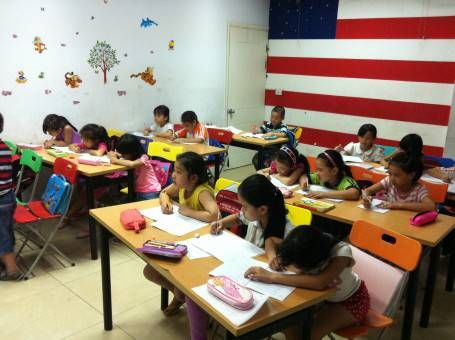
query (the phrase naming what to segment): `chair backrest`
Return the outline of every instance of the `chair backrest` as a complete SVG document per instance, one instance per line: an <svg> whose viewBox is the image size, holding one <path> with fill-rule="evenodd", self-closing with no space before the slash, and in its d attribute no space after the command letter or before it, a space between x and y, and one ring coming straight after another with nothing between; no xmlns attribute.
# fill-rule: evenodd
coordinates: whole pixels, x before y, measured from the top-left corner
<svg viewBox="0 0 455 340"><path fill-rule="evenodd" d="M295 131L295 137L296 141L299 141L303 131L303 128L301 127L297 127Z"/></svg>
<svg viewBox="0 0 455 340"><path fill-rule="evenodd" d="M286 208L288 211L288 215L287 215L290 221L294 226L307 225L311 225L312 218L312 214L311 211L301 207L295 206L291 204L285 204Z"/></svg>
<svg viewBox="0 0 455 340"><path fill-rule="evenodd" d="M310 166L310 170L312 171L316 171L316 157L312 156L308 156L306 157L308 161Z"/></svg>
<svg viewBox="0 0 455 340"><path fill-rule="evenodd" d="M396 149L397 148L393 146L381 145L376 145L381 148L382 148L384 152L384 156L388 156L392 154Z"/></svg>
<svg viewBox="0 0 455 340"><path fill-rule="evenodd" d="M446 199L448 188L448 184L446 183L435 183L428 181L420 180L419 182L427 188L430 197L433 201L437 203L441 203L445 201Z"/></svg>
<svg viewBox="0 0 455 340"><path fill-rule="evenodd" d="M151 157L159 157L163 159L165 159L171 162L175 162L178 155L182 153L184 149L183 146L171 145L166 143L154 141L154 142L149 143L148 150L148 155Z"/></svg>
<svg viewBox="0 0 455 340"><path fill-rule="evenodd" d="M368 169L363 168L359 166L352 165L350 167L353 177L356 181L369 181L373 183L376 183L380 181L388 175L385 173L381 173L372 171Z"/></svg>
<svg viewBox="0 0 455 340"><path fill-rule="evenodd" d="M3 141L10 149L13 155L17 154L18 150L18 148L16 144L11 141L7 140L3 140Z"/></svg>
<svg viewBox="0 0 455 340"><path fill-rule="evenodd" d="M25 166L26 166L31 169L34 173L36 173L40 172L42 165L42 157L34 151L30 149L23 149L22 152L20 159L20 165Z"/></svg>
<svg viewBox="0 0 455 340"><path fill-rule="evenodd" d="M417 241L397 233L380 227L365 221L359 220L354 223L350 233L349 238L352 244L360 249L353 248L353 252L356 263L354 269L366 283L371 296L371 308L378 312L383 313L392 311L396 306L395 302L402 292L404 288L407 277L403 271L409 272L414 270L418 266L422 251L422 245ZM372 256L379 257L389 262L390 264L384 262ZM366 254L363 250L367 251L372 255ZM392 264L402 269L394 268Z"/></svg>
<svg viewBox="0 0 455 340"><path fill-rule="evenodd" d="M172 126L174 127L174 132L176 132L183 129L184 128L183 124L176 123Z"/></svg>
<svg viewBox="0 0 455 340"><path fill-rule="evenodd" d="M228 145L232 142L233 134L231 131L227 130L209 127L207 127L208 132L210 141L211 140L216 140L220 142L221 144Z"/></svg>
<svg viewBox="0 0 455 340"><path fill-rule="evenodd" d="M108 127L107 132L109 138L116 136L114 137L119 137L123 136L126 132L125 131L113 128L109 128Z"/></svg>
<svg viewBox="0 0 455 340"><path fill-rule="evenodd" d="M235 181L224 178L223 179L222 177L218 179L215 184L215 192L219 192L219 191L228 187L234 184L239 185L240 185L240 183Z"/></svg>
<svg viewBox="0 0 455 340"><path fill-rule="evenodd" d="M53 172L58 175L63 175L67 181L73 185L75 184L77 177L77 164L63 158L57 158L54 163L54 165Z"/></svg>

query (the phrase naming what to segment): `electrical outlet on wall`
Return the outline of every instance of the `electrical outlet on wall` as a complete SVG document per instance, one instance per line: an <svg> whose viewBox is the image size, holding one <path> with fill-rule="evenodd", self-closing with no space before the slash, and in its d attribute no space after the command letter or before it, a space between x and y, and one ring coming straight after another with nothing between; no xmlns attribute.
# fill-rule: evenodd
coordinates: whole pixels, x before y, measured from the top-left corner
<svg viewBox="0 0 455 340"><path fill-rule="evenodd" d="M279 89L275 89L275 95L282 95L282 90L280 87Z"/></svg>

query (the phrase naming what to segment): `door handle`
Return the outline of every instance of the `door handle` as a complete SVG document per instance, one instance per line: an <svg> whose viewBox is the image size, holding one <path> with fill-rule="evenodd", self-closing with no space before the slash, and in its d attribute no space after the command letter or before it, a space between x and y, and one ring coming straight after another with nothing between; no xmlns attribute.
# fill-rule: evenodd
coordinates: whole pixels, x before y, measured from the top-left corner
<svg viewBox="0 0 455 340"><path fill-rule="evenodd" d="M227 110L227 112L230 116L231 119L232 117L235 112L235 110L231 108Z"/></svg>

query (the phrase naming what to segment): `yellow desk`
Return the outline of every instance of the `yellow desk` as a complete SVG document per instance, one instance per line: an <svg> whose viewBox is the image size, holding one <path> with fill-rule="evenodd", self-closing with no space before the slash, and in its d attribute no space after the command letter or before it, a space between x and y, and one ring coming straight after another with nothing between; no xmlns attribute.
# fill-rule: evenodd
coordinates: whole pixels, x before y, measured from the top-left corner
<svg viewBox="0 0 455 340"><path fill-rule="evenodd" d="M331 296L334 292L333 290L317 291L302 289L296 289L287 299L282 302L270 299L266 303L256 315L246 323L240 326L235 326L221 314L214 309L204 300L194 293L191 289L207 282L209 272L222 263L213 257L190 260L186 257L179 261L171 261L155 257L149 257L137 251L136 248L141 246L148 239L155 239L171 241L183 240L192 237L193 233L180 237L175 236L149 226L138 234L131 231L127 231L121 226L119 218L121 211L131 208L145 209L158 205L158 200L152 200L90 210L90 214L101 226L101 256L104 324L105 330L112 330L112 314L108 236L112 234L182 291L205 310L231 333L230 337L239 337L247 334L252 338L260 338L284 328L293 323L307 324L311 316L311 307ZM208 227L203 227L196 233L203 234L210 232ZM305 327L305 333L309 340L310 327Z"/></svg>

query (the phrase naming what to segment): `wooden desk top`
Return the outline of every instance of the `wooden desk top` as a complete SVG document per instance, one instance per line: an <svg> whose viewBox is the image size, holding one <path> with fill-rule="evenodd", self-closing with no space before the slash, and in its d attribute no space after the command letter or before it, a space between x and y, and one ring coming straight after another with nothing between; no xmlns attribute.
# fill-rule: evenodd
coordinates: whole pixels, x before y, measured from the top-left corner
<svg viewBox="0 0 455 340"><path fill-rule="evenodd" d="M251 144L265 147L270 146L272 146L278 144L283 144L287 142L288 142L288 138L284 138L282 137L275 139L271 140L267 140L260 138L249 137L245 137L240 134L234 134L233 137L233 141L239 142L247 144Z"/></svg>
<svg viewBox="0 0 455 340"><path fill-rule="evenodd" d="M82 164L78 164L78 172L83 175L89 177L94 177L103 175L110 174L117 171L124 171L130 168L126 166L116 165L100 165L98 166ZM56 158L47 153L44 149L35 151L43 157L43 162L53 165L56 159ZM63 158L75 163L79 163L77 162L78 154L72 154Z"/></svg>
<svg viewBox="0 0 455 340"><path fill-rule="evenodd" d="M164 138L157 137L153 137L151 141L157 141L172 145L179 146L183 146L184 150L184 152L191 151L195 152L202 156L207 156L212 155L221 154L226 152L226 149L207 145L208 144L199 143L191 144L177 143Z"/></svg>
<svg viewBox="0 0 455 340"><path fill-rule="evenodd" d="M207 226L181 237L174 236L158 229L148 226L138 234L124 229L120 223L120 212L126 209L133 208L143 209L158 205L158 199L90 210L90 215L125 244L147 263L153 267L205 310L233 334L238 336L316 304L331 296L334 292L333 290L317 291L302 289L296 289L287 299L282 302L273 299L269 299L256 315L246 323L240 326L235 326L214 309L208 303L193 292L192 288L199 286L207 282L209 272L221 264L216 258L211 257L189 260L186 256L179 261L168 260L157 257L149 257L135 250L147 240L155 238L159 240L168 241L182 240L194 237L195 233L204 234L210 232Z"/></svg>
<svg viewBox="0 0 455 340"><path fill-rule="evenodd" d="M433 247L439 244L445 236L449 234L455 227L455 217L440 214L435 222L423 227L412 226L409 221L410 217L414 216L416 212L401 210L391 210L383 214L356 207L363 201L346 201L335 203L335 208L324 213L312 212L313 214L346 223L351 224L358 220L364 220L371 223L396 232L414 239L427 246ZM286 203L291 203L303 196L295 192L293 198L286 199Z"/></svg>

